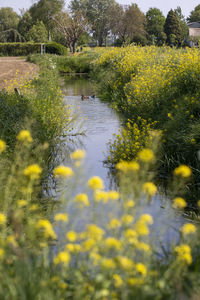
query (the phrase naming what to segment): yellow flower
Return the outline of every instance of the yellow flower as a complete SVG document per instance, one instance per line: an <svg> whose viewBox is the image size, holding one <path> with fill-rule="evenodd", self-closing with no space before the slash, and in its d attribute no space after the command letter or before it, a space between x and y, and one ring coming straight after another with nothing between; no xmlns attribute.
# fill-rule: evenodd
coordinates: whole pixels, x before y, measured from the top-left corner
<svg viewBox="0 0 200 300"><path fill-rule="evenodd" d="M82 160L85 156L85 151L83 150L78 149L74 151L71 155L72 159L77 160Z"/></svg>
<svg viewBox="0 0 200 300"><path fill-rule="evenodd" d="M186 235L195 233L197 229L196 230L196 226L190 223L186 223L188 224L184 224L181 228L182 229L180 229L183 235Z"/></svg>
<svg viewBox="0 0 200 300"><path fill-rule="evenodd" d="M132 286L139 285L143 285L144 283L144 279L142 278L129 278L128 281L129 285Z"/></svg>
<svg viewBox="0 0 200 300"><path fill-rule="evenodd" d="M111 220L110 221L110 222L108 226L110 229L115 229L121 227L121 222L117 219L113 219Z"/></svg>
<svg viewBox="0 0 200 300"><path fill-rule="evenodd" d="M151 225L153 224L153 219L151 215L147 214L143 214L142 216L141 214L140 220L141 222L145 222Z"/></svg>
<svg viewBox="0 0 200 300"><path fill-rule="evenodd" d="M109 202L108 201L108 198L109 196L107 192L106 191L96 190L94 192L94 198L96 202L100 202L101 201L105 203Z"/></svg>
<svg viewBox="0 0 200 300"><path fill-rule="evenodd" d="M69 231L68 233L67 231L66 238L71 242L75 242L77 238L77 233L73 231Z"/></svg>
<svg viewBox="0 0 200 300"><path fill-rule="evenodd" d="M180 176L184 178L190 177L192 173L190 168L188 166L184 165L180 165L179 167L175 168L174 173L176 176Z"/></svg>
<svg viewBox="0 0 200 300"><path fill-rule="evenodd" d="M113 190L114 191L109 191L108 193L108 197L110 200L114 200L114 201L119 199L120 196L118 192Z"/></svg>
<svg viewBox="0 0 200 300"><path fill-rule="evenodd" d="M124 203L124 207L127 208L133 208L135 206L135 202L132 200L128 200L128 201Z"/></svg>
<svg viewBox="0 0 200 300"><path fill-rule="evenodd" d="M152 197L156 194L157 190L157 188L154 183L150 182L147 182L143 184L142 188L144 192L148 194L148 195Z"/></svg>
<svg viewBox="0 0 200 300"><path fill-rule="evenodd" d="M79 252L81 250L81 246L78 244L74 244L70 243L66 245L65 248L66 250L72 253Z"/></svg>
<svg viewBox="0 0 200 300"><path fill-rule="evenodd" d="M38 209L38 205L36 204L32 204L34 205L31 205L29 209L31 210L29 211L36 211Z"/></svg>
<svg viewBox="0 0 200 300"><path fill-rule="evenodd" d="M0 248L0 259L4 257L5 252L4 249Z"/></svg>
<svg viewBox="0 0 200 300"><path fill-rule="evenodd" d="M6 150L6 143L4 141L0 139L0 154L4 151Z"/></svg>
<svg viewBox="0 0 200 300"><path fill-rule="evenodd" d="M132 270L134 265L133 261L130 259L124 256L118 256L117 259L121 268L125 270Z"/></svg>
<svg viewBox="0 0 200 300"><path fill-rule="evenodd" d="M124 215L123 215L121 219L122 223L124 223L126 225L130 225L133 221L134 219L132 215L126 214Z"/></svg>
<svg viewBox="0 0 200 300"><path fill-rule="evenodd" d="M189 245L185 244L182 244L176 247L175 248L175 252L176 252L178 256L178 260L186 263L187 264L191 264L192 262L191 249Z"/></svg>
<svg viewBox="0 0 200 300"><path fill-rule="evenodd" d="M76 196L74 200L75 203L85 206L88 206L86 207L90 206L90 202L89 202L87 194L81 193L77 195Z"/></svg>
<svg viewBox="0 0 200 300"><path fill-rule="evenodd" d="M38 164L34 164L29 166L25 169L24 170L24 175L30 177L32 179L38 179L39 177L42 172L42 170Z"/></svg>
<svg viewBox="0 0 200 300"><path fill-rule="evenodd" d="M114 286L117 288L122 286L123 285L123 281L121 277L117 274L114 274L113 276L114 282Z"/></svg>
<svg viewBox="0 0 200 300"><path fill-rule="evenodd" d="M144 277L146 277L147 273L147 269L145 265L141 263L137 263L136 265L136 269L138 273L139 273Z"/></svg>
<svg viewBox="0 0 200 300"><path fill-rule="evenodd" d="M178 197L174 199L173 202L173 207L178 209L182 209L186 207L187 205L186 201L182 198L180 197Z"/></svg>
<svg viewBox="0 0 200 300"><path fill-rule="evenodd" d="M56 239L56 235L53 229L51 224L48 220L44 219L42 219L38 221L36 225L36 228L41 229L45 230L44 231L44 234L46 238L49 238Z"/></svg>
<svg viewBox="0 0 200 300"><path fill-rule="evenodd" d="M101 263L102 267L106 269L115 269L116 267L116 265L114 261L113 260L113 259L108 258L104 258Z"/></svg>
<svg viewBox="0 0 200 300"><path fill-rule="evenodd" d="M91 238L88 239L82 243L82 247L83 251L90 251L95 245L96 247L96 243L95 239Z"/></svg>
<svg viewBox="0 0 200 300"><path fill-rule="evenodd" d="M142 161L146 163L153 161L155 158L153 151L150 149L146 149L148 148L141 150L138 154L138 158Z"/></svg>
<svg viewBox="0 0 200 300"><path fill-rule="evenodd" d="M119 251L120 249L121 251L122 246L121 242L113 237L108 237L107 239L106 237L105 244L106 248L111 249L115 249Z"/></svg>
<svg viewBox="0 0 200 300"><path fill-rule="evenodd" d="M122 161L123 162L119 162L116 166L116 169L121 171L124 172L132 171L136 172L139 171L140 167L140 165L136 162L134 161L130 162Z"/></svg>
<svg viewBox="0 0 200 300"><path fill-rule="evenodd" d="M65 266L69 264L70 260L70 254L68 252L64 251L60 252L57 254L58 255L54 257L54 264L61 264L65 265Z"/></svg>
<svg viewBox="0 0 200 300"><path fill-rule="evenodd" d="M88 186L93 190L95 190L100 189L98 190L104 189L104 185L103 181L100 177L96 176L93 177L88 180Z"/></svg>
<svg viewBox="0 0 200 300"><path fill-rule="evenodd" d="M146 223L146 222L139 220L135 225L135 229L138 234L142 236L143 235L148 235L149 233L149 229Z"/></svg>
<svg viewBox="0 0 200 300"><path fill-rule="evenodd" d="M71 168L64 166L57 166L59 167L55 168L53 172L54 176L54 177L58 178L56 177L64 177L62 178L72 177L74 174Z"/></svg>
<svg viewBox="0 0 200 300"><path fill-rule="evenodd" d="M63 213L59 213L55 215L54 220L57 221L68 222L68 215Z"/></svg>
<svg viewBox="0 0 200 300"><path fill-rule="evenodd" d="M13 247L17 247L18 246L18 242L17 244L15 237L13 235L9 235L7 238L7 242L13 246Z"/></svg>
<svg viewBox="0 0 200 300"><path fill-rule="evenodd" d="M0 225L4 225L6 223L7 219L7 218L4 214L0 213Z"/></svg>
<svg viewBox="0 0 200 300"><path fill-rule="evenodd" d="M18 200L17 203L18 207L23 207L27 206L28 202L25 200Z"/></svg>
<svg viewBox="0 0 200 300"><path fill-rule="evenodd" d="M26 142L31 143L33 140L31 135L29 131L27 130L21 130L18 135L17 138L17 140L24 142Z"/></svg>
<svg viewBox="0 0 200 300"><path fill-rule="evenodd" d="M145 252L150 252L151 250L150 246L146 243L142 242L138 242L136 245L137 249L141 250Z"/></svg>
<svg viewBox="0 0 200 300"><path fill-rule="evenodd" d="M103 236L105 233L105 231L101 228L94 224L88 224L87 227L87 229L89 237L90 237L96 240L101 240Z"/></svg>

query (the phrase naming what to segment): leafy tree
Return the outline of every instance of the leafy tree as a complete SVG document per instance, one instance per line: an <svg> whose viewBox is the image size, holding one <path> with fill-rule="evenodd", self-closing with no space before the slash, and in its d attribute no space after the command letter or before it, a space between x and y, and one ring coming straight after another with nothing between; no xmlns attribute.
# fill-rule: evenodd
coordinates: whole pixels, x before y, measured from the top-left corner
<svg viewBox="0 0 200 300"><path fill-rule="evenodd" d="M193 9L195 10L192 10L188 18L187 19L188 22L200 22L200 4L198 5Z"/></svg>
<svg viewBox="0 0 200 300"><path fill-rule="evenodd" d="M146 16L147 21L146 24L146 28L148 35L149 40L151 40L151 42L154 42L159 45L165 42L164 35L164 30L165 18L160 10L156 8L151 8L147 11Z"/></svg>
<svg viewBox="0 0 200 300"><path fill-rule="evenodd" d="M50 38L50 32L53 28L54 27L53 16L59 13L63 9L64 5L64 0L39 0L39 1L32 5L32 6L29 11L34 22L34 23L38 20L43 22L47 29L49 33L49 40Z"/></svg>
<svg viewBox="0 0 200 300"><path fill-rule="evenodd" d="M181 7L179 6L174 10L180 21L181 31L181 39L182 41L186 38L188 37L188 33L189 33L188 27L184 16L182 13Z"/></svg>
<svg viewBox="0 0 200 300"><path fill-rule="evenodd" d="M28 41L41 42L46 42L48 39L48 33L46 28L43 22L41 21L37 21L35 25L32 26L32 27L25 36Z"/></svg>
<svg viewBox="0 0 200 300"><path fill-rule="evenodd" d="M18 25L18 30L21 35L24 36L26 35L33 25L33 21L31 15L29 11L26 11L21 18Z"/></svg>
<svg viewBox="0 0 200 300"><path fill-rule="evenodd" d="M179 45L181 42L182 34L181 36L182 31L181 30L181 26L180 21L175 11L171 10L170 10L167 16L164 27L164 30L167 36L167 42L169 45L172 44ZM172 42L173 39L173 44Z"/></svg>
<svg viewBox="0 0 200 300"><path fill-rule="evenodd" d="M59 13L55 18L54 16L54 21L56 25L57 30L62 34L68 47L70 48L70 51L74 53L76 49L76 44L86 30L87 24L87 22L83 13L81 10L76 10L72 16L67 12L63 12Z"/></svg>
<svg viewBox="0 0 200 300"><path fill-rule="evenodd" d="M10 42L8 43L17 42L24 42L25 40L23 36L15 29L10 29L6 30L2 32L0 32L0 42L2 43L6 43Z"/></svg>
<svg viewBox="0 0 200 300"><path fill-rule="evenodd" d="M115 4L115 0L73 0L71 3L70 7L72 12L75 12L76 10L80 10L80 9L84 11L87 19L91 26L92 34L93 32L93 37L98 41L98 45L101 46L108 35L110 28L110 13Z"/></svg>
<svg viewBox="0 0 200 300"><path fill-rule="evenodd" d="M19 21L19 17L16 12L14 12L12 8L8 7L2 7L4 8L0 8L0 31L5 31L10 29L14 29L17 30L17 28Z"/></svg>
<svg viewBox="0 0 200 300"><path fill-rule="evenodd" d="M146 20L145 16L140 10L137 5L138 4L133 4L129 6L124 10L118 8L118 16L115 22L112 26L112 30L121 42L121 43L126 42L137 41L141 40L143 45L146 37L145 24ZM114 19L115 15L113 15Z"/></svg>

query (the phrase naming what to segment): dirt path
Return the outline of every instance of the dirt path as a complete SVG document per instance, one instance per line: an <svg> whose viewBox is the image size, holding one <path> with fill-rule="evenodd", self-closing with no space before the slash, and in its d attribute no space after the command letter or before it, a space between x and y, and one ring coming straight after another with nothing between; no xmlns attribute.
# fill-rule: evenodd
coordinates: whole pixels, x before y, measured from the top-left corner
<svg viewBox="0 0 200 300"><path fill-rule="evenodd" d="M34 76L33 75L38 73L39 69L40 68L36 65L28 62L27 63L25 59L22 59L18 57L0 57L0 90L5 87L10 85L9 84L11 80L12 82L15 78L18 83L24 79L30 79ZM7 82L4 81L6 80Z"/></svg>

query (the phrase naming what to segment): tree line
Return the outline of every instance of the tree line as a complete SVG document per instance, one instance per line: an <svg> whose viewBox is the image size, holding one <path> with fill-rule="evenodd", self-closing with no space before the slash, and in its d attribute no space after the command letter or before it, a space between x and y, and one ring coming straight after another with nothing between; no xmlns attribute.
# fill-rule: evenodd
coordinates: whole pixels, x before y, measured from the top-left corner
<svg viewBox="0 0 200 300"><path fill-rule="evenodd" d="M20 16L9 7L4 7L0 9L0 42L25 42L29 41L38 42L45 42L52 40L60 43L70 48L73 53L76 49L76 45L88 44L88 43L99 46L106 45L108 41L115 45L119 45L134 43L144 45L161 45L165 44L179 46L188 38L188 29L187 22L196 22L200 21L200 5L196 6L187 19L182 13L181 6L169 11L166 18L158 8L150 8L145 15L140 9L137 4L125 5L120 5L114 0L72 0L67 11L65 8L65 4L64 0L37 0L27 11L21 10Z"/></svg>

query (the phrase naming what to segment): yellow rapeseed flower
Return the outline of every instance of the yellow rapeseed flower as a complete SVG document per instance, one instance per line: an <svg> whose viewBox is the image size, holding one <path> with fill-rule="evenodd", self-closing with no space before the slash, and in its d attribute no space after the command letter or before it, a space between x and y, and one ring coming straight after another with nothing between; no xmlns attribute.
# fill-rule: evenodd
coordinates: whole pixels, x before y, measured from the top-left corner
<svg viewBox="0 0 200 300"><path fill-rule="evenodd" d="M114 200L114 201L119 199L120 196L118 192L114 190L112 190L108 192L108 197L110 200Z"/></svg>
<svg viewBox="0 0 200 300"><path fill-rule="evenodd" d="M134 265L133 261L130 259L124 256L118 256L117 258L117 262L118 261L121 268L128 271L128 270L132 270Z"/></svg>
<svg viewBox="0 0 200 300"><path fill-rule="evenodd" d="M151 162L155 159L155 157L153 151L150 149L147 148L142 150L138 153L138 158L142 161L146 163Z"/></svg>
<svg viewBox="0 0 200 300"><path fill-rule="evenodd" d="M53 172L54 176L54 177L58 178L59 177L63 178L72 177L74 174L71 168L64 166L59 166L55 168Z"/></svg>
<svg viewBox="0 0 200 300"><path fill-rule="evenodd" d="M24 175L32 179L38 179L40 175L42 172L42 170L38 164L34 164L29 166L25 169L24 170Z"/></svg>
<svg viewBox="0 0 200 300"><path fill-rule="evenodd" d="M95 239L96 240L101 240L103 236L105 233L105 231L101 228L94 224L88 224L87 227L88 236L91 238Z"/></svg>
<svg viewBox="0 0 200 300"><path fill-rule="evenodd" d="M121 251L122 246L121 242L115 238L113 237L108 237L107 239L106 237L105 243L105 247L109 249L114 249L119 251L120 249Z"/></svg>
<svg viewBox="0 0 200 300"><path fill-rule="evenodd" d="M66 233L66 238L71 242L75 242L77 239L77 233L73 231L70 231Z"/></svg>
<svg viewBox="0 0 200 300"><path fill-rule="evenodd" d="M103 260L102 258L101 266L106 269L115 269L116 267L116 265L113 259L109 258L104 258Z"/></svg>
<svg viewBox="0 0 200 300"><path fill-rule="evenodd" d="M54 218L55 222L56 221L68 222L68 215L65 213L57 213Z"/></svg>
<svg viewBox="0 0 200 300"><path fill-rule="evenodd" d="M121 171L123 172L127 172L131 171L135 172L139 171L140 167L140 165L138 163L134 161L130 162L122 161L123 162L119 162L116 166L116 169Z"/></svg>
<svg viewBox="0 0 200 300"><path fill-rule="evenodd" d="M177 177L178 176L185 178L190 177L192 173L190 168L188 166L184 165L180 165L179 167L175 168L174 173Z"/></svg>
<svg viewBox="0 0 200 300"><path fill-rule="evenodd" d="M18 200L17 203L18 207L24 207L28 205L28 202L25 200Z"/></svg>
<svg viewBox="0 0 200 300"><path fill-rule="evenodd" d="M5 253L4 249L0 248L0 259L2 259L3 258Z"/></svg>
<svg viewBox="0 0 200 300"><path fill-rule="evenodd" d="M18 140L22 142L26 142L31 143L33 140L31 134L28 130L21 130L18 135L17 137L17 141Z"/></svg>
<svg viewBox="0 0 200 300"><path fill-rule="evenodd" d="M90 206L90 202L89 202L87 194L81 193L79 195L78 193L74 199L74 202L82 206L88 206L86 207Z"/></svg>
<svg viewBox="0 0 200 300"><path fill-rule="evenodd" d="M133 221L134 220L133 216L129 214L126 214L122 216L121 221L123 223L126 225L130 225Z"/></svg>
<svg viewBox="0 0 200 300"><path fill-rule="evenodd" d="M93 177L88 180L88 186L93 190L99 190L104 189L104 185L103 181L100 177L96 176Z"/></svg>
<svg viewBox="0 0 200 300"><path fill-rule="evenodd" d="M77 160L82 160L85 156L86 154L84 150L83 150L78 149L74 151L71 155L72 159Z"/></svg>
<svg viewBox="0 0 200 300"><path fill-rule="evenodd" d="M186 223L188 224L184 224L180 229L180 230L184 236L185 235L186 235L195 233L197 229L196 226L190 223Z"/></svg>
<svg viewBox="0 0 200 300"><path fill-rule="evenodd" d="M182 198L180 197L178 197L174 199L173 202L173 207L178 209L182 209L186 207L187 205L186 201Z"/></svg>
<svg viewBox="0 0 200 300"><path fill-rule="evenodd" d="M36 228L41 229L45 230L44 231L44 235L47 239L48 238L56 239L56 235L54 231L50 222L46 219L42 219L38 221L36 225Z"/></svg>
<svg viewBox="0 0 200 300"><path fill-rule="evenodd" d="M123 285L123 281L121 277L117 274L113 274L114 284L115 287L117 288L122 286Z"/></svg>
<svg viewBox="0 0 200 300"><path fill-rule="evenodd" d="M153 224L153 219L151 215L149 214L143 214L142 216L141 214L140 221L143 222L144 222L151 225Z"/></svg>
<svg viewBox="0 0 200 300"><path fill-rule="evenodd" d="M68 252L64 251L60 252L56 255L58 256L55 256L53 262L54 260L54 264L61 264L65 265L65 266L69 264L70 260L70 254Z"/></svg>
<svg viewBox="0 0 200 300"><path fill-rule="evenodd" d="M100 190L95 190L94 193L94 199L96 202L100 202L103 201L101 202L106 203L108 202L108 198L109 198L108 192Z"/></svg>
<svg viewBox="0 0 200 300"><path fill-rule="evenodd" d="M157 188L154 183L150 182L147 182L143 184L142 188L144 192L148 194L148 195L152 197L156 194L157 190Z"/></svg>
<svg viewBox="0 0 200 300"><path fill-rule="evenodd" d="M4 141L0 139L0 154L4 151L6 150L6 143Z"/></svg>
<svg viewBox="0 0 200 300"><path fill-rule="evenodd" d="M136 269L138 273L139 273L144 277L146 277L147 273L147 269L145 265L141 263L137 263L136 265Z"/></svg>
<svg viewBox="0 0 200 300"><path fill-rule="evenodd" d="M2 213L0 213L0 225L4 225L6 223L7 219L7 217Z"/></svg>
<svg viewBox="0 0 200 300"><path fill-rule="evenodd" d="M191 249L189 245L185 244L182 244L176 247L175 248L175 252L176 252L178 257L177 257L179 261L181 261L189 265L190 264L192 263Z"/></svg>
<svg viewBox="0 0 200 300"><path fill-rule="evenodd" d="M108 228L113 229L115 229L121 227L121 221L120 221L117 219L111 219L108 225Z"/></svg>

